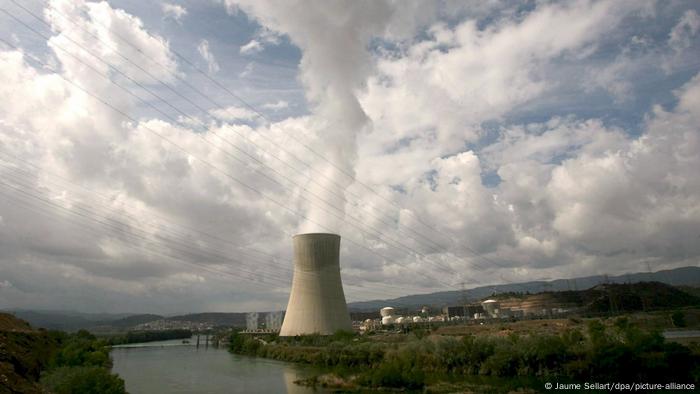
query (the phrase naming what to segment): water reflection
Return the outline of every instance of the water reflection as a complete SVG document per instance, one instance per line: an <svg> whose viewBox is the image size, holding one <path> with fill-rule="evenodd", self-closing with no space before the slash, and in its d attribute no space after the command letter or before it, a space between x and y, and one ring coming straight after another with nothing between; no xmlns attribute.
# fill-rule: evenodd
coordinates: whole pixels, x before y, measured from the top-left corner
<svg viewBox="0 0 700 394"><path fill-rule="evenodd" d="M306 387L295 384L294 382L298 380L302 377L298 370L287 365L283 371L283 377L285 382L287 394L306 394L314 391Z"/></svg>
<svg viewBox="0 0 700 394"><path fill-rule="evenodd" d="M312 389L294 384L296 380L309 376L313 371L292 364L270 360L233 355L223 349L199 347L184 345L179 341L164 341L140 347L123 347L113 349L111 354L114 361L114 372L119 374L125 381L127 391L133 394L144 393L209 393L213 394L224 393L279 393L302 394L318 392Z"/></svg>

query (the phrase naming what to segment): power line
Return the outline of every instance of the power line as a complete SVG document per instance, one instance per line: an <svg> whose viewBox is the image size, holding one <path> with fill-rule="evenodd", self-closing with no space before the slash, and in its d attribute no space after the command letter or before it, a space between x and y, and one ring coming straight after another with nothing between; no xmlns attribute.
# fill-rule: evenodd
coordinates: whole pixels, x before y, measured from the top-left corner
<svg viewBox="0 0 700 394"><path fill-rule="evenodd" d="M70 214L85 218L106 226L114 226L97 218L92 217L83 213L72 211L50 200L39 197L26 192L19 188L0 180L0 185L12 190L13 192L6 195L22 203L27 203L27 200L18 198L20 195L37 200L45 205L64 211ZM240 276L236 276L224 271L218 270L212 267L182 259L175 256L170 255L165 252L160 252L153 249L143 249L151 254L159 255L167 259L171 259L212 273L225 275L240 279ZM145 241L141 238L122 231L121 235L134 238L140 241ZM257 273L243 270L243 272L254 275ZM129 246L133 248L136 246L130 242ZM245 278L248 280L258 281L253 278ZM113 230L119 232L118 228L114 227Z"/></svg>
<svg viewBox="0 0 700 394"><path fill-rule="evenodd" d="M218 87L242 103L250 110L269 123L272 123L264 114L238 95L207 74L184 56L172 48L167 49L177 56L177 57ZM134 49L147 59L165 69L167 69L167 67L156 61L144 53L141 48L133 44L127 39L116 32L112 31L110 27L94 19L93 22L101 26L125 43ZM226 111L230 111L227 108L213 100L210 96L204 94L179 76L175 75L176 79L184 84L217 107ZM277 148L312 170L310 165L281 145L262 135L263 138L267 140ZM358 180L353 175L344 173L346 176L350 176L352 180L366 187L383 199L389 202L399 209L403 209L394 202L385 198ZM70 18L53 7L48 4L48 8L65 19L87 32L87 30L73 22ZM329 161L307 145L297 140L295 141L325 160ZM344 188L331 178L320 172L321 177L326 178L339 187ZM170 90L172 90L181 97L192 103L192 102L166 84ZM259 146L247 136L243 135L241 136L252 142L254 145ZM359 199L360 197L348 190L346 191ZM196 107L206 113L209 112L198 106ZM276 156L265 151L273 157L281 161ZM420 220L412 211L410 213ZM427 238L420 233L415 232L421 236ZM88 32L92 37L98 38ZM328 162L331 164L337 167L334 163Z"/></svg>
<svg viewBox="0 0 700 394"><path fill-rule="evenodd" d="M270 275L269 272L260 272L250 271L237 267L237 272L233 273L227 270L218 269L209 265L190 261L163 251L155 250L158 244L152 241L144 241L142 237L128 232L118 226L123 223L111 223L103 218L96 217L90 213L75 211L62 206L50 200L25 191L19 188L2 181L0 181L0 185L13 190L13 193L4 193L0 187L0 193L14 199L21 205L30 206L27 199L19 198L19 195L35 200L44 205L55 209L51 212L44 211L43 212L51 217L53 212L57 209L74 216L73 223L79 226L79 228L84 228L84 223L80 223L80 219L85 219L110 228L126 238L130 238L141 242L137 244L133 242L125 242L122 244L132 249L140 249L152 255L156 255L218 275L224 275L239 280L252 281L264 285L271 283L285 286L289 284L289 280L285 278L281 279ZM366 292L373 292L373 290L365 288L359 285L348 284L349 287L357 287L361 288ZM246 273L249 275L242 277L240 273ZM39 213L43 211L33 209ZM377 294L387 294L377 292Z"/></svg>
<svg viewBox="0 0 700 394"><path fill-rule="evenodd" d="M75 59L99 75L104 77L110 82L128 94L157 111L174 123L179 123L179 122L151 104L145 101L127 89L113 81L109 77L104 75L98 70L59 45L54 45L59 49ZM186 116L186 114L169 103L165 102L163 98L155 93L120 70L115 66L103 60L91 52L71 38L65 37L93 57L106 65L128 79L133 83L152 94L155 97ZM266 164L234 146L238 150L255 160L257 162L269 168L278 175L294 185L298 186L330 207L340 212L345 215L345 211L334 206L329 202L306 188L297 184L283 174L268 166ZM389 238L385 235L383 240L386 244L386 238L395 244L390 245L398 249L404 248L427 259L427 257L399 241ZM43 38L48 40L48 38L19 19L5 10L0 8L0 10L31 31ZM362 224L358 225L348 221L346 217L342 217L324 208L320 208L325 212L350 225L361 231L366 231L361 228ZM232 158L245 164L242 160L230 155L230 153L213 144L201 134L195 134L201 139L216 149L220 150ZM435 265L443 270L450 275L455 274L440 264L435 263L428 260L428 262ZM286 187L266 174L260 173L266 178L273 182ZM379 239L382 239L381 231L373 230L377 232L373 235ZM310 200L302 196L302 198L313 204ZM346 215L354 220L357 220L350 215Z"/></svg>
<svg viewBox="0 0 700 394"><path fill-rule="evenodd" d="M106 216L99 216L77 204L71 204L76 209L69 209L55 202L23 190L5 182L0 181L1 185L11 188L16 192L70 214L96 222L112 230L121 235L134 238L145 251L153 253L154 249L143 248L143 243L157 246L161 244L168 247L182 255L186 255L190 258L208 257L209 259L236 262L243 266L247 265L240 260L231 259L221 254L204 251L193 251L190 244L176 240L160 237L153 240L148 240L149 233L134 226ZM291 278L292 270L275 264L271 266L263 262L263 264L258 263L255 268L263 268L263 270L251 271L243 269L242 271L253 275L263 274L263 279L272 279L279 284L288 285ZM19 184L27 183L27 173L15 173L18 177L10 177ZM357 284L347 283L347 286L361 289L365 292L374 292L378 294L384 294ZM182 261L182 258L159 252L155 252L165 257ZM290 277L283 277L276 274L280 270L287 273ZM125 244L133 248L135 244L130 242ZM201 265L185 260L192 265L199 266ZM219 270L214 272L218 274ZM17 197L16 193L13 197Z"/></svg>
<svg viewBox="0 0 700 394"><path fill-rule="evenodd" d="M121 75L123 75L139 86L143 88L151 93L157 98L165 103L172 108L177 110L179 113L184 114L184 115L189 117L189 116L166 101L161 97L157 95L153 94L154 93L149 91L151 90L145 88L145 87L140 84L127 76L125 73L120 72ZM426 256L421 253L417 252L404 244L398 241L394 240L391 241L395 243L396 243L410 250L415 254L417 254L421 256L426 259L427 259L427 256ZM465 245L464 248L465 248L470 251L470 252L476 256L489 261L490 262L495 265L500 265L490 260L485 257L480 255L472 249ZM170 88L172 90L177 94L182 97L186 99L188 101L192 103L192 101L188 99L184 96L178 93L174 89ZM249 155L247 156L249 156L260 163L275 171L275 170L268 166L264 163L261 162L255 158ZM335 207L331 204L324 200L321 201L323 201L328 205L335 209L338 209L339 211L341 210ZM422 236L423 235L419 233L415 231L404 225L404 227L406 227L415 233ZM423 236L426 239L436 245L438 245L438 244L428 238ZM361 231L364 231L351 223L348 222L348 224L350 224L357 228ZM109 65L112 69L118 70L116 67ZM195 66L188 61L185 62L188 63L194 67L195 68L197 67ZM171 119L168 115L163 113L159 111L162 114L167 117ZM389 224L385 222L380 219L382 218L378 218L378 220L382 221L383 223L387 224ZM143 54L143 53L140 49L140 48L133 46L136 48ZM437 264L435 263L430 261L430 260L426 260L432 264ZM161 81L159 81L163 84L168 87L170 86L166 84L165 84ZM174 120L173 119L173 123L179 123L178 121ZM147 71L140 67L139 68L147 73ZM278 172L276 172L280 175L284 177L284 175ZM375 235L380 239L381 239L381 236L379 235ZM327 213L332 214L332 213L324 209ZM199 107L200 110L207 111L200 107ZM469 264L473 266L474 266L474 264L470 262ZM45 23L40 18L39 20L43 23ZM124 41L128 44L132 46L131 44L126 41ZM82 48L82 46L81 45L76 43L76 45L80 46ZM20 23L24 24L24 23L18 20ZM285 177L288 181L290 180L289 179ZM13 3L17 4L17 3L13 1ZM20 6L22 8L26 10L25 8ZM14 18L14 16L10 15L10 16ZM229 93L233 94L233 93L229 91ZM248 153L244 152L242 153L246 154ZM396 230L400 232L400 229ZM391 246L395 247L397 246L393 245ZM444 267L440 266L444 269L446 268ZM148 74L153 77L150 73ZM290 166L290 167L294 169L295 168ZM186 60L184 57L182 58L185 60ZM197 70L201 72L203 71L199 70ZM192 86L188 84L191 88ZM260 112L256 110L255 112ZM397 223L400 225L401 225L401 223ZM268 177L269 179L274 180ZM342 217L341 220L344 220ZM454 239L451 240L454 242ZM84 48L82 49L84 50L86 49ZM291 182L293 183L293 181L289 181ZM180 56L182 55L177 54ZM205 75L206 77L206 74L202 74ZM295 169L297 172L298 170ZM277 184L278 182L275 181ZM37 34L39 34L38 31ZM73 41L74 43L76 42L74 41ZM226 88L224 87L223 87L224 89ZM139 100L141 100L140 97ZM317 198L319 197L317 196L316 196ZM412 214L414 213L412 212L411 212ZM386 242L386 240L383 241ZM417 242L417 237L416 240Z"/></svg>
<svg viewBox="0 0 700 394"><path fill-rule="evenodd" d="M215 79L173 48L167 48L177 57L212 83L239 101L250 110L269 123L272 122L266 115L240 96ZM449 240L452 244L459 247L461 245L462 251L466 251L476 257L501 268L509 268L483 255L471 248L456 241L453 236L430 225L424 221L412 210L407 211L420 223L434 232ZM392 200L388 199L376 191L371 187L357 179L352 175L316 151L308 145L297 139L296 142L318 157L322 159L334 167L339 171L368 190L396 208L402 211L402 207ZM165 67L144 53L142 49L125 38L117 32L113 31L111 27L97 20L92 21L101 26L123 42L131 47L148 59L162 67ZM298 161L309 167L304 161L278 144L268 139L272 143L279 149L293 157ZM218 107L224 108L222 106L200 92L189 83L178 77L178 80L185 83L194 90ZM54 12L60 15L67 20L71 19L66 16L49 4L48 7ZM428 239L436 245L438 244L423 235L424 239ZM353 194L350 190L346 190L348 193ZM474 263L468 263L474 267ZM399 221L398 225L402 225Z"/></svg>
<svg viewBox="0 0 700 394"><path fill-rule="evenodd" d="M152 74L138 64L122 54L115 48L110 48L121 57L158 82L206 114L208 111L192 101L187 97L174 89L168 84ZM345 196L339 194L319 183L314 179L304 174L296 168L282 160L275 155L263 149L254 141L247 136L233 129L232 130L237 134L247 139L254 145L272 157L286 165L290 168L331 193L344 200ZM286 176L255 157L240 149L218 134L214 134L218 138L256 162L268 168L279 176L296 185L298 184ZM114 69L118 70L121 75L127 75L117 68L92 54L83 46L71 38L64 35L64 37L72 42L86 52L105 64ZM175 75L177 79L187 84L192 89L219 107L224 110L228 110L212 100L196 88L180 77ZM73 21L69 18L57 11L55 11L66 20L77 26L94 38L107 45L103 40L91 33L86 29ZM16 2L11 0L14 3L32 16L40 22L48 26L49 25L38 16ZM439 245L429 238L407 226L403 226L409 230L434 245ZM153 108L174 123L181 123L154 107L149 103L145 103ZM309 193L334 209L341 211L326 200L321 198L314 193ZM387 226L393 226L380 217L371 213L371 216ZM163 98L153 93L140 83L136 82L139 87L150 92L158 99L165 102ZM435 263L439 268L446 271L450 274L455 273L441 264ZM400 242L392 239L391 241L405 248L411 248ZM197 121L182 111L178 109L178 112L188 117L194 121ZM400 229L401 223L396 223L400 226L396 228L398 232L405 235ZM362 205L355 203L355 207L363 208L368 206ZM297 158L297 160L301 162L308 167L311 168L308 164ZM268 179L276 183L276 181L262 174ZM166 67L154 61L153 62L164 68ZM175 109L175 107L166 102L166 104ZM413 240L419 241L414 235ZM431 251L438 251L434 247ZM285 149L277 145L281 150ZM132 95L138 99L141 99L136 96ZM285 150L289 155L291 153ZM23 22L18 21L26 26ZM100 72L92 68L96 72ZM132 78L128 78L134 82ZM305 187L304 190L309 191ZM417 253L413 249L412 252ZM321 173L324 177L326 175ZM371 205L369 208L372 209ZM59 47L60 49L65 50Z"/></svg>

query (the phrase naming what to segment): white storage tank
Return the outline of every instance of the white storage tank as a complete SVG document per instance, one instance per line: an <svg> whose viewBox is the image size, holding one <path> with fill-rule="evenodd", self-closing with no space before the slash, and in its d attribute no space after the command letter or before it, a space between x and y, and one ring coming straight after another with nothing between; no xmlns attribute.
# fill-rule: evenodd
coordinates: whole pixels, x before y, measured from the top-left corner
<svg viewBox="0 0 700 394"><path fill-rule="evenodd" d="M389 325L394 323L394 317L392 316L385 316L383 317L382 318L382 325Z"/></svg>
<svg viewBox="0 0 700 394"><path fill-rule="evenodd" d="M392 307L385 307L380 310L380 315L383 317L389 316L393 316L395 311L396 310Z"/></svg>
<svg viewBox="0 0 700 394"><path fill-rule="evenodd" d="M496 300L492 299L489 299L482 302L482 306L489 316L493 317L493 316L497 315L497 312L500 307L500 303Z"/></svg>

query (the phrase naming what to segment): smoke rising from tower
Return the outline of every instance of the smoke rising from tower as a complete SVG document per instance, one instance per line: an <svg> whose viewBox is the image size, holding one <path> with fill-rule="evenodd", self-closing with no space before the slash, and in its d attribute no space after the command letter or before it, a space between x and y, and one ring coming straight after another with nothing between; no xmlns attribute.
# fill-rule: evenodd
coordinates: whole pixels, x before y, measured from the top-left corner
<svg viewBox="0 0 700 394"><path fill-rule="evenodd" d="M308 2L290 1L269 3L257 0L227 0L228 7L239 7L247 13L256 17L260 23L270 30L287 35L302 51L300 66L300 75L312 113L312 132L318 139L308 144L327 161L307 151L308 158L314 161L314 170L324 175L314 175L318 184L308 185L312 192L344 211L346 203L345 190L351 185L357 159L357 137L359 133L367 131L371 124L357 97L357 92L365 86L366 79L373 67L371 55L367 49L371 39L384 33L396 10L389 1L351 2L317 1L312 6ZM318 206L322 203L305 206L309 220L300 224L300 232L325 231L340 231L340 219L330 215Z"/></svg>

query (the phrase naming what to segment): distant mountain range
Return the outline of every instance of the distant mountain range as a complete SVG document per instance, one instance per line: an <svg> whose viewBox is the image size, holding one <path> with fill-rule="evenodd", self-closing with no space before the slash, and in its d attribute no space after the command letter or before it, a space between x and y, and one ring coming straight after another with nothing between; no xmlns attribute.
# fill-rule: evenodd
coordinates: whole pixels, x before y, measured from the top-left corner
<svg viewBox="0 0 700 394"><path fill-rule="evenodd" d="M30 323L33 327L69 331L76 331L82 329L88 329L92 331L103 332L124 331L141 324L159 320L187 321L205 323L222 326L246 326L246 313L224 313L212 312L188 314L168 317L155 314L92 314L69 311L45 311L15 310L7 312Z"/></svg>
<svg viewBox="0 0 700 394"><path fill-rule="evenodd" d="M392 299L355 302L348 305L351 311L372 311L387 306L410 309L419 308L423 306L440 306L461 304L465 297L467 302L479 300L497 293L520 292L537 293L547 291L584 290L606 282L611 283L629 283L653 281L669 284L675 286L700 286L700 267L684 267L680 268L649 273L638 273L607 277L602 275L549 281L536 281L520 283L485 286L468 289L463 292L458 290L406 296Z"/></svg>
<svg viewBox="0 0 700 394"><path fill-rule="evenodd" d="M33 327L68 331L72 331L104 325L116 320L129 317L131 314L126 313L116 314L105 314L83 313L71 311L54 311L32 310L8 310L7 312L12 314L16 317L30 323Z"/></svg>
<svg viewBox="0 0 700 394"><path fill-rule="evenodd" d="M700 267L685 267L651 273L637 273L606 277L601 275L577 278L484 286L468 289L463 292L459 290L413 295L390 299L355 302L348 305L351 312L375 312L385 306L409 309L419 308L424 305L436 307L461 304L465 298L469 302L479 300L494 294L514 292L525 293L536 293L547 291L586 290L602 283L628 283L655 281L677 286L700 286ZM65 311L14 310L8 312L28 322L34 327L72 331L82 329L123 331L140 324L162 319L201 322L224 326L245 326L245 313L220 313L216 312L198 313L167 317L155 314L96 314Z"/></svg>

